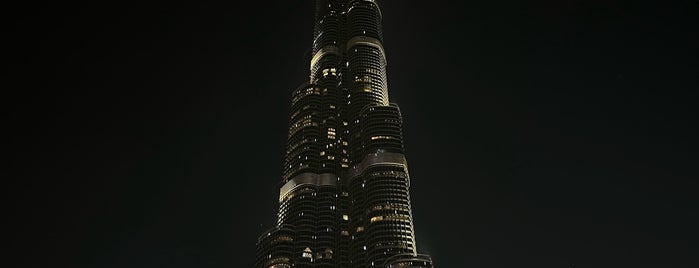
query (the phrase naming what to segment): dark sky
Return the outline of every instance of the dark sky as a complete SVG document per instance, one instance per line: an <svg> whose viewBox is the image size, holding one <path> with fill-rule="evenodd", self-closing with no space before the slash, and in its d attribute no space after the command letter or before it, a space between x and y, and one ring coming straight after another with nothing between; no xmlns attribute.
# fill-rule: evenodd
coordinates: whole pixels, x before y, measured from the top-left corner
<svg viewBox="0 0 699 268"><path fill-rule="evenodd" d="M697 112L698 95L697 18L695 1L550 1L511 3L492 1L382 1L391 100L402 107L407 155L410 165L413 205L419 251L431 254L438 267L553 267L697 267L699 252L698 145ZM33 3L6 7L4 45L5 83L3 87L5 150L8 154L5 190L11 244L18 267L252 267L257 236L274 224L288 114L289 92L308 77L313 1L220 1L214 4L172 2L167 5L121 3Z"/></svg>

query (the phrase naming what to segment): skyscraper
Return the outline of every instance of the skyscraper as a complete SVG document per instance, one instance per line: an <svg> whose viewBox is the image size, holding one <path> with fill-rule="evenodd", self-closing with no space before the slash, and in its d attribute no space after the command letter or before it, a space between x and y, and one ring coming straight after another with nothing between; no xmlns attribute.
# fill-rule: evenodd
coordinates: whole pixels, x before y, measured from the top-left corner
<svg viewBox="0 0 699 268"><path fill-rule="evenodd" d="M380 8L375 0L316 0L314 34L309 82L293 90L291 95L290 124L280 187L278 219L277 226L261 235L257 244L256 268L324 267L361 268L367 267L402 268L413 267L422 268L433 267L429 256L418 254L413 223L409 191L410 184L402 137L402 118L398 105L389 102L386 69L387 63L383 43Z"/></svg>

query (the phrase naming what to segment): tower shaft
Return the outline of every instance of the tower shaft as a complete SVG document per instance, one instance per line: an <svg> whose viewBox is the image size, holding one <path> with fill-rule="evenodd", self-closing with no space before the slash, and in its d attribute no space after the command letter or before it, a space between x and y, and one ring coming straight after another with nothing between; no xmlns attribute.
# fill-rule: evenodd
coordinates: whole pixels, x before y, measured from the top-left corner
<svg viewBox="0 0 699 268"><path fill-rule="evenodd" d="M381 10L375 0L317 0L309 81L292 92L289 129L279 200L280 204L277 226L262 235L258 241L256 268L321 267L363 268L368 267L403 268L407 267L432 268L430 256L417 253L409 191L410 183L402 136L402 117L398 105L389 102L386 69L387 64L381 27Z"/></svg>

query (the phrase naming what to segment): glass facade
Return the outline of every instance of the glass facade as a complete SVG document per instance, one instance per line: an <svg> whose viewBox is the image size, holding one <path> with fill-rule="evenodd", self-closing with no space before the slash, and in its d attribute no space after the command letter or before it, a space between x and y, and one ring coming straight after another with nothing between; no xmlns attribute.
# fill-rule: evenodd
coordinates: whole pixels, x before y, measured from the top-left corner
<svg viewBox="0 0 699 268"><path fill-rule="evenodd" d="M316 7L313 46L309 81L292 92L289 129L281 183L277 226L261 235L257 245L256 268L305 267L382 267L386 268L433 267L429 256L418 253L416 243L409 192L410 180L403 147L402 130L402 117L398 105L389 102L386 69L387 64L381 27L381 10L375 0L316 0Z"/></svg>

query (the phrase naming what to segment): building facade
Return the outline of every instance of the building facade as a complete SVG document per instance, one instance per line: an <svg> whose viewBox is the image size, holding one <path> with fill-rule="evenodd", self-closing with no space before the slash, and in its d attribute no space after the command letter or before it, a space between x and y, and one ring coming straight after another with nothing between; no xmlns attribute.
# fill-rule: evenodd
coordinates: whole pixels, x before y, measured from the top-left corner
<svg viewBox="0 0 699 268"><path fill-rule="evenodd" d="M261 235L257 244L256 268L285 268L326 267L359 268L379 267L386 268L432 268L431 258L417 251L409 191L410 183L402 136L402 117L398 105L389 102L386 69L387 62L384 50L381 22L382 16L378 3L373 0L316 0L314 34L309 81L291 93L290 122L279 199L278 221L276 227Z"/></svg>

